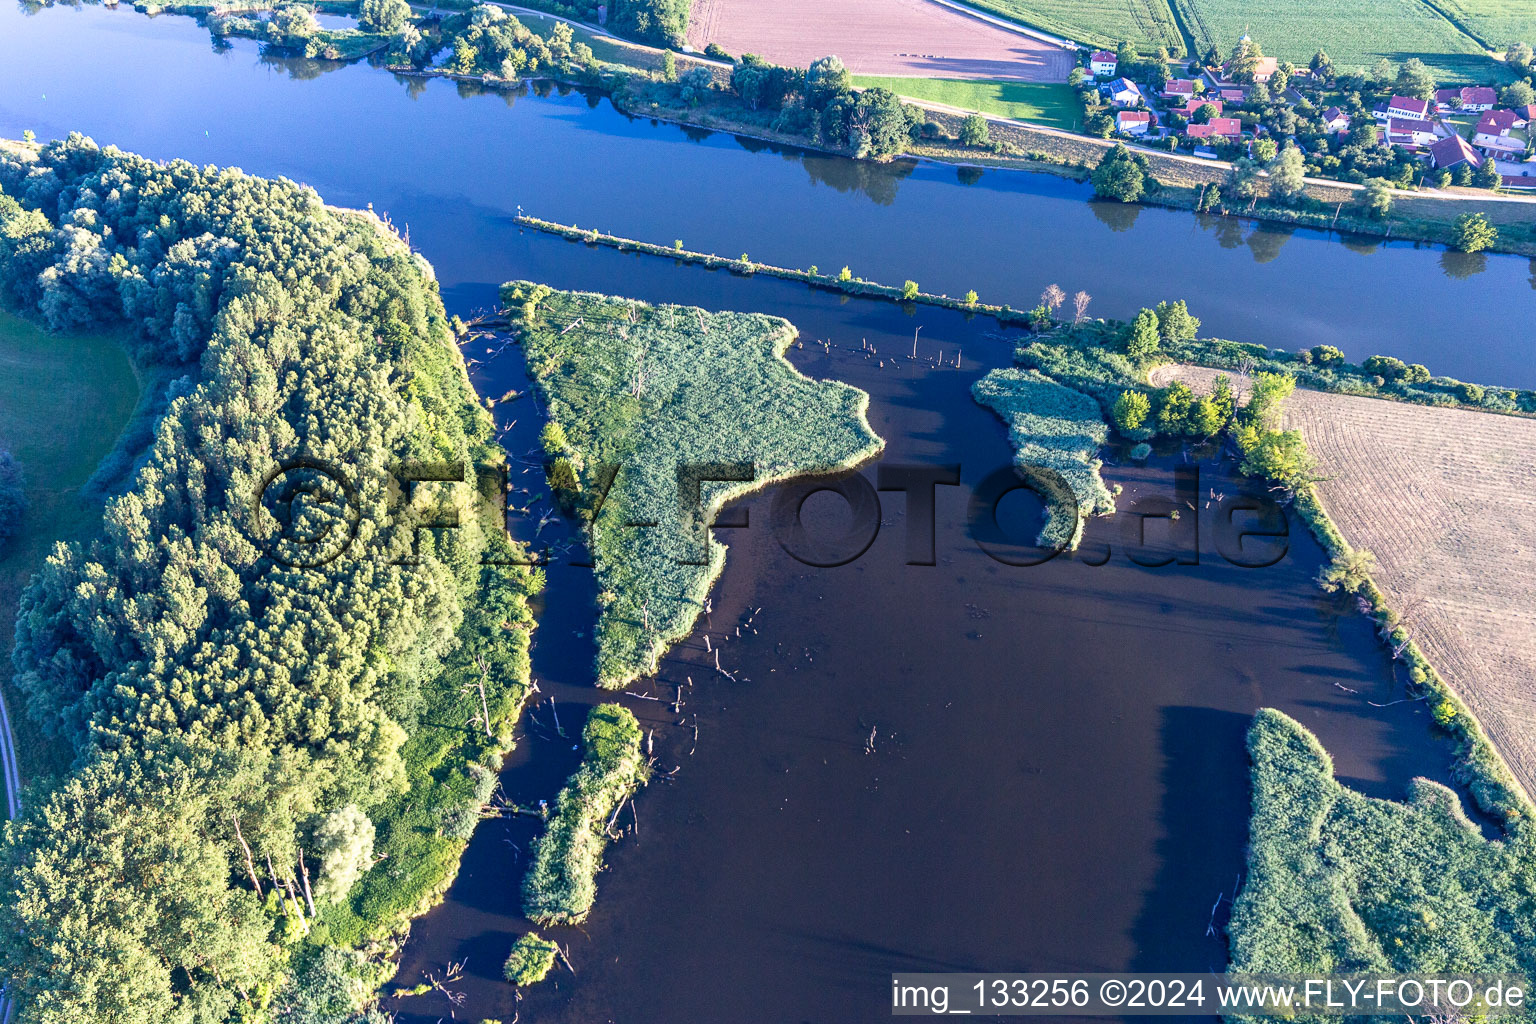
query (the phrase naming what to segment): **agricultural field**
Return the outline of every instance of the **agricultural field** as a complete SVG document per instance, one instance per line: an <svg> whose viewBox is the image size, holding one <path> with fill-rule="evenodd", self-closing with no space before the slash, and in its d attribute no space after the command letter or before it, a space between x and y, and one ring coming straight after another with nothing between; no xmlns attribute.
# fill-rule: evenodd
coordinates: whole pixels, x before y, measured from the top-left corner
<svg viewBox="0 0 1536 1024"><path fill-rule="evenodd" d="M867 423L868 394L838 382L806 379L782 355L797 336L792 324L761 314L711 313L692 307L660 306L515 282L502 286L503 302L520 317L519 336L531 375L547 403L552 429L544 436L550 482L570 512L591 519L591 544L601 606L596 633L598 684L613 688L653 671L662 652L690 631L725 560L725 547L703 526L726 501L776 481L851 467L881 452L884 444ZM713 473L690 479L680 479L682 466L715 466Z"/></svg>
<svg viewBox="0 0 1536 1024"><path fill-rule="evenodd" d="M1298 389L1285 407L1284 426L1301 430L1324 478L1317 486L1323 505L1350 544L1373 552L1380 566L1376 578L1390 604L1411 625L1410 634L1451 687L1471 709L1527 793L1536 792L1536 696L1528 682L1536 676L1536 550L1528 540L1536 530L1536 420L1453 408L1439 408ZM1207 385L1220 371L1188 366L1158 371L1158 381L1174 375L1198 388Z"/></svg>
<svg viewBox="0 0 1536 1024"><path fill-rule="evenodd" d="M18 534L0 543L0 646L8 655L0 661L0 679L5 681L12 726L17 731L24 775L41 764L52 745L35 736L29 719L13 712L22 705L8 685L11 674L10 649L18 599L31 574L40 567L56 542L89 536L101 526L102 504L80 493L131 417L140 391L126 352L113 334L51 334L22 319L0 311L0 447L11 450L25 473L28 508Z"/></svg>
<svg viewBox="0 0 1536 1024"><path fill-rule="evenodd" d="M1122 40L1129 41L1149 55L1162 45L1175 57L1185 56L1186 44L1168 0L994 0L973 0L972 5L1008 19L1077 41L1113 49Z"/></svg>
<svg viewBox="0 0 1536 1024"><path fill-rule="evenodd" d="M883 87L906 97L1068 130L1076 129L1081 120L1081 108L1074 90L1064 84L1003 81L855 76L854 84L862 88Z"/></svg>
<svg viewBox="0 0 1536 1024"><path fill-rule="evenodd" d="M982 20L927 0L799 0L771 5L755 0L697 0L688 34L688 43L699 50L714 42L735 56L750 52L781 65L805 67L818 58L835 53L855 74L870 75L1064 82L1075 64L1073 52L1026 33Z"/></svg>
<svg viewBox="0 0 1536 1024"><path fill-rule="evenodd" d="M1226 55L1245 32L1260 44L1266 54L1304 66L1319 47L1326 50L1339 70L1368 69L1383 56L1398 65L1410 57L1420 57L1446 85L1507 78L1503 65L1490 59L1482 46L1422 0L1294 0L1284 5L1254 5L1243 0L1173 0L1200 53L1214 44ZM1485 0L1466 0L1473 5Z"/></svg>
<svg viewBox="0 0 1536 1024"><path fill-rule="evenodd" d="M1536 44L1536 7L1527 0L1436 0L1436 6L1491 49L1502 50L1508 43L1520 41Z"/></svg>

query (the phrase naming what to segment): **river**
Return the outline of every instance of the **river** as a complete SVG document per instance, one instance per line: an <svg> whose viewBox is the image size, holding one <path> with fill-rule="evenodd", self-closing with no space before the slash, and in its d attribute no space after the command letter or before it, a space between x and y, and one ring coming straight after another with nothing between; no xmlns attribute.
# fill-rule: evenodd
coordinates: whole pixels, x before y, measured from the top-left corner
<svg viewBox="0 0 1536 1024"><path fill-rule="evenodd" d="M1092 524L1082 557L1024 569L992 560L967 535L969 489L1012 458L999 420L970 400L968 387L985 368L1007 364L1015 335L957 313L861 300L581 245L516 229L515 211L777 263L823 266L1026 307L1051 282L1094 294L1093 313L1121 316L1166 297L1186 297L1208 333L1291 348L1329 342L1357 357L1385 351L1470 380L1536 387L1525 325L1536 311L1528 260L1496 255L1470 266L1429 246L1375 243L1086 201L1083 186L1049 177L910 164L876 168L623 117L599 97L482 95L442 82L405 82L377 69L264 59L247 42L216 50L193 21L92 8L47 10L33 17L0 9L0 135L84 133L154 157L228 164L311 183L330 202L386 212L435 265L452 311L487 307L506 278L787 316L807 343L790 356L803 371L865 387L888 463L960 464L963 487L939 489L934 566L907 566L903 497L882 494L883 528L865 556L839 568L810 568L785 555L768 526L766 495L746 500L752 526L725 534L732 554L706 627L734 681L716 673L696 633L637 692L684 698L681 714L659 702L624 698L654 733L661 774L625 815L640 831L612 851L590 922L556 932L576 966L517 1003L498 971L516 932L521 862L532 832L523 819L482 825L447 901L415 926L398 982L465 961L458 1018L547 1021L869 1021L886 1018L890 973L909 970L1208 970L1226 962L1221 925L1242 869L1248 800L1243 731L1257 706L1279 706L1316 731L1346 782L1376 796L1398 796L1414 775L1446 779L1449 750L1432 739L1420 704L1373 709L1401 695L1401 684L1363 619L1313 585L1322 554L1296 523L1281 561L1262 570L1235 567L1216 553L1225 505L1245 488L1220 458L1164 452L1142 468L1108 452L1107 480L1124 485L1120 516ZM591 572L555 564L534 650L534 673L569 727L598 695L590 688ZM1141 501L1173 496L1176 473L1198 473L1199 564L1139 565L1122 542ZM576 760L546 704L530 712L502 781L514 800L550 799ZM514 455L533 447L538 414L526 399L497 405ZM515 350L474 370L485 394L527 387ZM390 1002L403 1021L438 1021L451 1008L438 994ZM921 355L961 360L961 367L887 362L864 351L907 352L918 327ZM806 506L819 528L836 533L840 510L826 495ZM1024 532L1037 509L1011 498L1003 518Z"/></svg>

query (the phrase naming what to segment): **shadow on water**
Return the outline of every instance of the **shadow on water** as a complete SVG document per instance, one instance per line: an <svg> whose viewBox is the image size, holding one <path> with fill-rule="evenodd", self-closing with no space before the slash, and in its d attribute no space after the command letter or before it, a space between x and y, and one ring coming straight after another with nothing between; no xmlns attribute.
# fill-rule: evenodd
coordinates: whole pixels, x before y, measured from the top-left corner
<svg viewBox="0 0 1536 1024"><path fill-rule="evenodd" d="M1234 499L1248 486L1225 460L1166 452L1139 466L1106 451L1106 481L1122 486L1119 516L1090 523L1081 555L1026 569L1002 565L980 552L967 530L969 492L985 474L1012 461L1002 424L968 395L981 372L1009 362L1014 335L981 318L838 297L783 282L735 277L602 250L531 242L535 261L557 258L588 289L783 314L801 329L790 358L807 375L843 379L871 393L870 422L889 444L881 464L961 464L962 486L937 490L934 566L908 566L905 498L883 493L880 532L865 556L841 568L815 569L788 558L769 526L770 494L744 498L752 526L721 535L731 548L710 616L636 692L685 700L683 709L590 689L591 574L556 565L534 649L535 677L575 722L580 704L620 698L653 733L660 774L634 805L639 832L611 850L592 918L582 927L545 931L569 947L574 966L517 1001L498 971L521 922L516 901L532 819L482 826L446 903L418 921L401 963L402 986L450 960L467 959L463 1018L641 1024L691 1020L876 1021L889 1017L886 990L892 970L1208 970L1225 962L1225 934L1206 934L1216 893L1230 894L1242 870L1248 808L1244 729L1258 706L1277 706L1312 728L1334 756L1341 780L1374 796L1400 796L1415 775L1448 781L1448 748L1432 740L1421 704L1373 708L1401 691L1366 622L1320 599L1313 582L1323 554L1296 523L1278 563L1247 569L1223 560L1223 514L1208 492ZM550 799L576 761L543 706L532 711L502 783L518 801ZM539 420L529 398L496 407L514 458L533 447ZM474 371L485 394L525 387L515 350ZM449 1008L437 994L392 1002L404 1023L427 1024ZM807 502L808 529L836 532L847 513L834 502ZM1025 500L998 510L1008 529L1032 536L1040 507ZM1127 523L1146 514L1145 547L1127 549ZM1205 497L1177 526L1157 510ZM488 295L462 288L451 302L482 305ZM714 673L714 648L735 680ZM907 359L919 326L919 362Z"/></svg>

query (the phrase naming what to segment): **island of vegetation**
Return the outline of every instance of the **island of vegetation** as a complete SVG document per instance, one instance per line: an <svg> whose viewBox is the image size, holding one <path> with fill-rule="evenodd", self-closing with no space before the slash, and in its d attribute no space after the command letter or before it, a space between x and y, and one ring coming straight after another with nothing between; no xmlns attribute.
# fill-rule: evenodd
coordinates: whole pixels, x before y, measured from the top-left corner
<svg viewBox="0 0 1536 1024"><path fill-rule="evenodd" d="M162 165L75 137L43 147L9 143L0 149L0 299L55 331L117 330L146 380L168 380L155 430L128 430L123 464L135 466L93 541L59 546L23 596L13 658L26 716L53 745L56 771L38 770L0 844L0 967L25 1023L277 1021L311 1024L361 1020L407 922L444 891L488 795L529 685L527 652L541 572L505 563L515 554L500 523L467 514L458 530L423 530L394 497L392 469L404 461L472 468L500 461L490 419L472 392L428 265L374 216L329 208L307 187L178 162ZM326 537L356 535L324 565L297 568L280 509L263 503L263 481L287 464L321 500L300 523Z"/></svg>
<svg viewBox="0 0 1536 1024"><path fill-rule="evenodd" d="M1100 476L1101 461L1094 456L1107 440L1108 429L1098 404L1087 395L1047 379L1036 370L995 369L973 386L975 400L993 410L1007 423L1019 468L1047 500L1047 518L1037 543L1059 550L1076 548L1081 538L1084 518L1114 513L1115 501Z"/></svg>
<svg viewBox="0 0 1536 1024"><path fill-rule="evenodd" d="M1429 780L1415 780L1406 803L1366 798L1337 782L1329 756L1307 730L1281 713L1267 709L1258 713L1248 735L1253 797L1247 878L1230 922L1232 968L1235 972L1408 974L1430 972L1532 974L1536 969L1536 942L1530 928L1532 891L1536 891L1536 854L1527 829L1501 840L1487 840L1462 809L1458 794Z"/></svg>
<svg viewBox="0 0 1536 1024"><path fill-rule="evenodd" d="M614 704L601 704L592 709L583 728L583 761L560 794L544 834L535 842L523 889L523 911L529 919L541 925L578 924L585 920L596 898L596 878L613 825L622 806L648 778L649 770L642 748L642 731L630 710ZM525 954L537 953L538 947L524 946Z"/></svg>
<svg viewBox="0 0 1536 1024"><path fill-rule="evenodd" d="M866 421L867 394L846 384L806 379L782 356L797 334L783 319L756 314L710 313L694 307L664 306L515 282L503 286L503 295L534 382L547 405L550 426L544 436L550 482L566 506L589 521L589 541L600 591L596 674L599 685L616 688L655 669L660 654L690 631L724 562L725 548L707 530L719 508L733 498L791 477L835 473L875 456L884 445Z"/></svg>

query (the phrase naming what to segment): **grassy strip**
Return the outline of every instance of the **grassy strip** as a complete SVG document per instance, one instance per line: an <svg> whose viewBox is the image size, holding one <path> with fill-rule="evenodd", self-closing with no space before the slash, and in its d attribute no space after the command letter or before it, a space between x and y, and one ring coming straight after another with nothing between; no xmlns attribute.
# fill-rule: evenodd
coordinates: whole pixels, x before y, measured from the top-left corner
<svg viewBox="0 0 1536 1024"><path fill-rule="evenodd" d="M1078 128L1082 119L1082 107L1073 88L1065 84L993 80L979 80L856 75L853 80L858 88L882 87L905 97L1071 130Z"/></svg>
<svg viewBox="0 0 1536 1024"><path fill-rule="evenodd" d="M1536 939L1530 927L1530 893L1536 890L1536 856L1524 835L1507 842L1487 841L1462 812L1455 794L1435 783L1416 780L1406 802L1369 799L1337 783L1327 753L1301 725L1275 710L1263 709L1248 732L1253 796L1248 876L1229 928L1234 972L1509 972L1529 975L1536 967ZM1530 1020L1528 1011L1511 1019Z"/></svg>
<svg viewBox="0 0 1536 1024"><path fill-rule="evenodd" d="M583 731L584 760L559 795L546 832L534 843L531 864L523 886L524 915L541 924L577 924L585 919L595 901L597 876L609 835L610 819L647 778L648 768L641 750L642 732L631 711L618 705L604 704L592 708Z"/></svg>
<svg viewBox="0 0 1536 1024"><path fill-rule="evenodd" d="M1059 549L1075 549L1082 538L1083 522L1088 516L1114 514L1115 502L1098 472L1103 462L1093 457L1107 439L1108 429L1095 399L1044 377L1037 370L997 369L972 386L974 400L994 411L1007 423L1018 466L1047 499L1047 518L1038 540L1041 545Z"/></svg>
<svg viewBox="0 0 1536 1024"><path fill-rule="evenodd" d="M1028 326L1031 315L1004 305L995 305L973 300L923 292L912 281L900 288L869 281L852 275L848 267L838 275L822 274L815 265L806 270L781 267L753 261L745 256L735 259L684 248L678 243L668 247L526 216L514 218L520 226L590 244L667 258L712 269L726 269L741 275L761 275L796 281L844 294L877 297L990 315L1004 325Z"/></svg>
<svg viewBox="0 0 1536 1024"><path fill-rule="evenodd" d="M8 655L0 660L0 677L16 741L17 766L24 781L65 772L74 754L59 737L46 738L27 714L22 694L11 686L13 630L20 593L58 542L87 539L101 527L102 503L84 498L81 492L130 419L138 398L138 382L122 343L115 333L51 334L27 320L0 311L0 449L10 449L24 472L29 506L14 537L0 540L0 649Z"/></svg>
<svg viewBox="0 0 1536 1024"><path fill-rule="evenodd" d="M782 479L844 470L878 453L884 445L865 419L869 396L854 387L803 377L782 357L796 331L783 319L756 314L710 313L693 307L659 306L587 293L553 292L541 286L515 283L503 286L502 300L511 306L531 375L547 400L552 429L546 436L552 481L570 509L591 519L591 544L600 590L596 674L599 685L616 688L650 671L667 647L690 632L725 558L725 549L704 527L727 500Z"/></svg>

